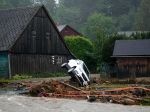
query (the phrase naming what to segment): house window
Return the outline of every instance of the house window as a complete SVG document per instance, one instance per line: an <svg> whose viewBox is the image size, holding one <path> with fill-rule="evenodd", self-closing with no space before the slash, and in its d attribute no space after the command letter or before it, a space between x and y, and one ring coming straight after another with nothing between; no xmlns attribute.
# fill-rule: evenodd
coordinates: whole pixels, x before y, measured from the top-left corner
<svg viewBox="0 0 150 112"><path fill-rule="evenodd" d="M55 56L51 56L51 63L54 64L55 64Z"/></svg>
<svg viewBox="0 0 150 112"><path fill-rule="evenodd" d="M32 42L30 50L32 51L30 52L35 52L36 50L36 44L35 40L36 38L36 34L37 34L35 30L34 30L30 33L32 34L32 38L28 38L32 40L29 40Z"/></svg>
<svg viewBox="0 0 150 112"><path fill-rule="evenodd" d="M36 35L36 31L32 31L32 35Z"/></svg>
<svg viewBox="0 0 150 112"><path fill-rule="evenodd" d="M63 60L63 58L59 56L57 58L57 64L62 64Z"/></svg>
<svg viewBox="0 0 150 112"><path fill-rule="evenodd" d="M50 37L50 33L48 32L46 32L46 39L48 39L49 41Z"/></svg>

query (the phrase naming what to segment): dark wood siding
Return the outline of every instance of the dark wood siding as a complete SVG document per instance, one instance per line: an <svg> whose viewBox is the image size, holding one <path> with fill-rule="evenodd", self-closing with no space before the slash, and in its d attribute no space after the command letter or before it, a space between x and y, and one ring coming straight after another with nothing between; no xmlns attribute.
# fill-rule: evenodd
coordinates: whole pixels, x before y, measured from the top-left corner
<svg viewBox="0 0 150 112"><path fill-rule="evenodd" d="M62 71L61 67L60 67L62 63L66 62L68 57L69 60L69 57L61 55L32 55L26 54L28 55L22 54L12 54L10 55L11 71L12 75L19 74L28 73L32 73L45 72L43 73L50 72L58 72Z"/></svg>
<svg viewBox="0 0 150 112"><path fill-rule="evenodd" d="M121 75L119 76L117 77L133 77L131 76L141 77L150 76L150 58L146 58L146 57L144 58L117 58L117 64L119 71L118 75Z"/></svg>
<svg viewBox="0 0 150 112"><path fill-rule="evenodd" d="M57 32L54 26L50 20L48 16L43 8L41 8L36 15L31 21L26 29L19 39L17 40L15 44L12 48L11 51L14 53L32 54L42 54L61 55L70 55L70 54L68 50L61 40L58 33Z"/></svg>
<svg viewBox="0 0 150 112"><path fill-rule="evenodd" d="M54 25L52 21L47 14L45 9L42 7L33 18L30 22L25 30L22 35L19 35L22 37L19 38L11 49L10 55L10 59L11 75L27 73L34 73L43 72L41 73L48 72L58 72L62 71L60 65L65 62L72 57L68 49L65 45L61 39L62 39L59 34Z"/></svg>

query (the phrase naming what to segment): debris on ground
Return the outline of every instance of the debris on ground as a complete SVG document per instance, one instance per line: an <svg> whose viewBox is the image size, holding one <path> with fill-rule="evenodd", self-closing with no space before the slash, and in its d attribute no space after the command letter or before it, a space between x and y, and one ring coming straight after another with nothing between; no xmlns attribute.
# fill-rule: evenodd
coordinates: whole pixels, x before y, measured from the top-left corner
<svg viewBox="0 0 150 112"><path fill-rule="evenodd" d="M103 80L95 78L94 77L91 81L91 85L83 87L80 87L78 84L71 80L64 81L50 80L41 81L41 80L35 81L37 80L29 81L22 81L7 83L0 83L0 87L3 89L11 88L11 90L18 91L19 91L19 93L37 97L45 97L60 98L79 99L83 99L88 101L89 102L93 102L112 103L128 105L141 105L139 104L146 105L150 105L150 85L149 80L142 79L142 83L140 79L138 82L134 83L130 80L131 81L121 80L122 81L114 80Z"/></svg>
<svg viewBox="0 0 150 112"><path fill-rule="evenodd" d="M94 90L89 87L84 88L76 87L71 85L67 82L58 81L50 80L52 81L44 82L43 82L37 85L30 86L29 89L30 89L29 94L33 96L44 97L62 98L82 99L86 99L90 102L91 102L114 103L128 105L136 105L141 103L145 98L149 99L150 97L150 89L142 87L134 86L136 87L126 87L114 89L102 90Z"/></svg>

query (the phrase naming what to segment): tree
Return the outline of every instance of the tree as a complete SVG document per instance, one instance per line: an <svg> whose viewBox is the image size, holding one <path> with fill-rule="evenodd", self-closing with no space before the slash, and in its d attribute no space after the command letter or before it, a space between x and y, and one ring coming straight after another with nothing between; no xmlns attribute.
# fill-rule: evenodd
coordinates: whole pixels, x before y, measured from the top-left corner
<svg viewBox="0 0 150 112"><path fill-rule="evenodd" d="M92 15L88 17L86 24L85 29L84 29L86 34L91 38L96 38L97 32L102 31L103 31L108 34L110 34L115 31L114 24L112 18L103 14L99 13L96 13L92 14Z"/></svg>
<svg viewBox="0 0 150 112"><path fill-rule="evenodd" d="M101 51L102 55L102 62L109 63L110 64L111 63L115 63L115 62L114 58L110 57L114 54L113 53L115 42L117 40L124 40L129 39L131 38L124 36L126 35L121 35L113 34L107 38L103 44L102 53Z"/></svg>
<svg viewBox="0 0 150 112"><path fill-rule="evenodd" d="M11 4L8 5L5 0L0 0L0 9L2 9L6 8Z"/></svg>
<svg viewBox="0 0 150 112"><path fill-rule="evenodd" d="M33 4L33 1L31 0L0 0L0 8L4 8L2 9L7 8L12 8L19 7L28 6Z"/></svg>
<svg viewBox="0 0 150 112"><path fill-rule="evenodd" d="M95 13L96 12L100 14L102 14L108 17L111 17L113 21L113 23L115 27L112 28L114 32L115 31L123 31L132 30L133 26L135 13L137 10L141 1L142 0L94 0L94 3L93 0L60 0L60 4L58 5L62 7L60 8L59 6L57 11L58 12L59 12L57 16L56 16L60 23L70 24L81 32L87 35L89 32L89 30L84 30L88 27L90 27L87 23L89 17ZM69 11L69 13L65 13L68 11ZM79 13L74 13L74 12L78 12ZM73 17L74 15L74 18L70 18ZM60 19L58 19L58 18L62 18Z"/></svg>
<svg viewBox="0 0 150 112"><path fill-rule="evenodd" d="M145 31L150 31L150 21L149 23L150 17L150 0L142 0L141 4L136 15L135 20L135 28L136 30Z"/></svg>
<svg viewBox="0 0 150 112"><path fill-rule="evenodd" d="M79 9L78 9L74 7L72 7L69 9L64 6L60 6L57 8L57 12L55 16L56 16L56 19L59 24L67 24L74 27L74 28L78 28L80 17L80 13Z"/></svg>
<svg viewBox="0 0 150 112"><path fill-rule="evenodd" d="M77 36L67 36L69 37L65 37L65 41L67 45L71 51L77 58L82 60L86 63L90 70L94 71L94 70L96 67L96 61L93 55L94 51L94 47L92 42L88 39L83 37Z"/></svg>
<svg viewBox="0 0 150 112"><path fill-rule="evenodd" d="M134 24L135 10L131 10L128 14L125 14L114 18L114 19L116 22L115 21L115 26L116 26L118 30L124 31L128 31L132 30Z"/></svg>
<svg viewBox="0 0 150 112"><path fill-rule="evenodd" d="M94 46L95 49L94 50L95 57L94 55L95 59L96 57L97 62L97 66L100 66L103 61L102 57L103 59L102 53L103 47L105 42L108 37L104 31L102 29L101 31L99 30L96 35L96 39L94 41L95 48Z"/></svg>
<svg viewBox="0 0 150 112"><path fill-rule="evenodd" d="M12 8L19 7L32 6L34 3L35 5L35 0L4 0L0 0L0 8ZM56 9L56 5L55 0L36 0L38 3L43 4L45 5L48 10L50 14L54 16Z"/></svg>

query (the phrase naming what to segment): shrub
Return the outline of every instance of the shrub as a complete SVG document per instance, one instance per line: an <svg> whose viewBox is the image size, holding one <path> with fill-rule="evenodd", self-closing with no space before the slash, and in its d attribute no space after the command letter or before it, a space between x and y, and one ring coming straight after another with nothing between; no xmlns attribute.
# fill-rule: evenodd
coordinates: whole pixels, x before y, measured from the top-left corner
<svg viewBox="0 0 150 112"><path fill-rule="evenodd" d="M46 72L44 73L35 73L29 74L34 78L43 78L56 77L63 77L67 75L63 72L58 72L52 73Z"/></svg>
<svg viewBox="0 0 150 112"><path fill-rule="evenodd" d="M23 74L21 75L17 74L11 78L14 80L18 80L25 79L29 79L33 77L28 75Z"/></svg>
<svg viewBox="0 0 150 112"><path fill-rule="evenodd" d="M67 36L66 38L65 36L65 41L70 50L76 57L77 58L82 60L86 63L90 70L93 70L95 66L96 69L94 62L94 57L93 55L94 51L94 47L92 42L88 39L84 37L78 36Z"/></svg>

